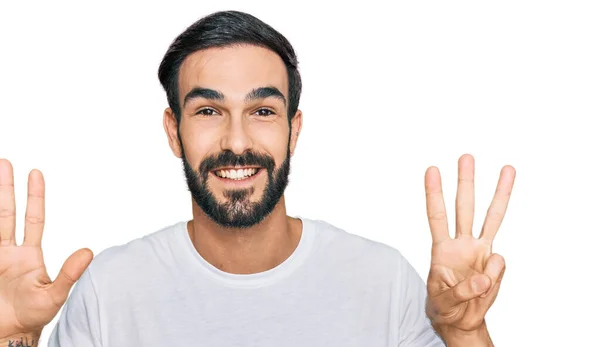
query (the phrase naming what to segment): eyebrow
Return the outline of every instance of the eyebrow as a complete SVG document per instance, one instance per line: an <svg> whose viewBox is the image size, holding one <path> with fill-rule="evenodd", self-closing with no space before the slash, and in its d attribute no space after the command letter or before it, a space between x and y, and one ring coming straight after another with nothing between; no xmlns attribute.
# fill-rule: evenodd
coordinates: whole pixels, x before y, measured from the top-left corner
<svg viewBox="0 0 600 347"><path fill-rule="evenodd" d="M184 107L191 100L197 98L202 98L210 100L215 100L222 101L225 99L224 95L220 92L212 89L206 88L196 87L186 94L183 104Z"/></svg>
<svg viewBox="0 0 600 347"><path fill-rule="evenodd" d="M256 100L265 99L271 97L277 98L283 102L287 107L287 103L285 97L281 91L275 87L270 86L268 87L264 87L256 88L251 91L247 94L245 98L245 102ZM191 100L197 98L202 98L210 100L224 101L225 99L224 94L216 90L210 89L208 88L196 87L186 94L185 99L184 97L183 108Z"/></svg>
<svg viewBox="0 0 600 347"><path fill-rule="evenodd" d="M286 99L281 91L275 87L259 87L261 88L256 88L247 94L245 101L247 102L255 100L265 99L270 97L274 97L282 101L286 106L287 104Z"/></svg>

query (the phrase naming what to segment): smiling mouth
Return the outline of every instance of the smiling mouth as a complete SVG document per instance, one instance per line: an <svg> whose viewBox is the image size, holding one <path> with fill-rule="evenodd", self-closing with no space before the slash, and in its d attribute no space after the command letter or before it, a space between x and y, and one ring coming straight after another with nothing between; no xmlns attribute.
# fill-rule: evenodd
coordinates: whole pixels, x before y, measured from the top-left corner
<svg viewBox="0 0 600 347"><path fill-rule="evenodd" d="M223 179L227 179L239 181L242 180L247 179L254 176L261 171L261 167L248 167L244 168L224 168L211 171L218 177Z"/></svg>

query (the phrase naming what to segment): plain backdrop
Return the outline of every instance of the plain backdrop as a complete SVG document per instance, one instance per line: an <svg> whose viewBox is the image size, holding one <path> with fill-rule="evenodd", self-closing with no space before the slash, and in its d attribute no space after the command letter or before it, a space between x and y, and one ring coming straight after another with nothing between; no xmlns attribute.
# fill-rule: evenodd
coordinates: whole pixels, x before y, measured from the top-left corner
<svg viewBox="0 0 600 347"><path fill-rule="evenodd" d="M292 165L291 181L286 196L289 214L327 221L346 230L398 248L425 279L429 269L431 238L425 213L424 174L428 165L440 167L449 215L453 218L458 156L468 152L476 157L476 201L475 234L479 232L503 165L512 164L518 173L508 212L494 244L494 251L506 257L507 269L498 299L485 318L496 346L560 346L599 345L597 331L600 318L598 254L600 205L600 125L600 34L599 7L595 1L516 1L494 2L468 1L331 3L231 1L96 2L3 2L0 6L0 155L14 163L18 211L18 241L22 238L27 173L35 167L43 171L47 186L47 219L43 247L49 273L53 279L66 257L79 248L90 247L95 254L191 216L191 203L180 161L171 154L162 125L162 113L168 102L157 78L158 65L172 40L196 20L217 10L235 9L250 12L287 36L297 51L304 85L300 106L304 113L304 127ZM56 319L44 331L41 343L45 346Z"/></svg>

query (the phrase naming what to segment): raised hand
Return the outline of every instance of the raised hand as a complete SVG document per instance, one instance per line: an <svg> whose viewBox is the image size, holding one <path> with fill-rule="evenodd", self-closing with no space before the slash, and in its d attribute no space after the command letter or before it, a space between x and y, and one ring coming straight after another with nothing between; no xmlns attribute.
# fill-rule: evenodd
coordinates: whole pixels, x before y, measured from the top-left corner
<svg viewBox="0 0 600 347"><path fill-rule="evenodd" d="M475 238L472 233L474 210L474 158L467 154L460 157L458 164L458 186L456 200L456 233L454 238L450 238L439 170L432 166L426 171L425 182L427 213L433 240L431 266L427 281L428 298L427 303L427 314L436 330L446 339L444 335L463 336L487 334L484 317L490 307L496 299L505 269L505 263L503 257L492 252L492 243L505 215L516 173L514 167L507 165L502 169L494 197L488 210L480 235Z"/></svg>
<svg viewBox="0 0 600 347"><path fill-rule="evenodd" d="M15 217L16 213L14 188L13 169L9 161L0 159L0 340L10 337L17 337L21 334L41 333L42 329L54 318L66 300L72 285L78 280L93 258L92 251L86 248L78 250L67 259L54 282L48 277L43 258L41 244L45 213L44 210L45 188L43 176L37 169L30 172L28 182L28 196L26 208L24 242L18 247L15 238Z"/></svg>

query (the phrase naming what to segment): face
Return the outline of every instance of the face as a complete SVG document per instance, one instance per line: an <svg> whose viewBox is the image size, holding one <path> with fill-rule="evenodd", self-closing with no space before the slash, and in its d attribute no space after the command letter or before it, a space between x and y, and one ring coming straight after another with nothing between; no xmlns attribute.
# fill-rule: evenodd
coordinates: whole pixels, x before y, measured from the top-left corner
<svg viewBox="0 0 600 347"><path fill-rule="evenodd" d="M179 128L173 112L169 109L165 110L165 126L173 152L182 159L188 187L197 205L213 220L224 227L245 228L255 225L269 215L280 201L288 181L290 158L294 150L301 125L301 111L296 112L290 124L288 120L288 81L286 67L278 54L266 49L249 45L235 47L213 48L196 52L188 56L181 65L179 75L179 90L181 113Z"/></svg>

